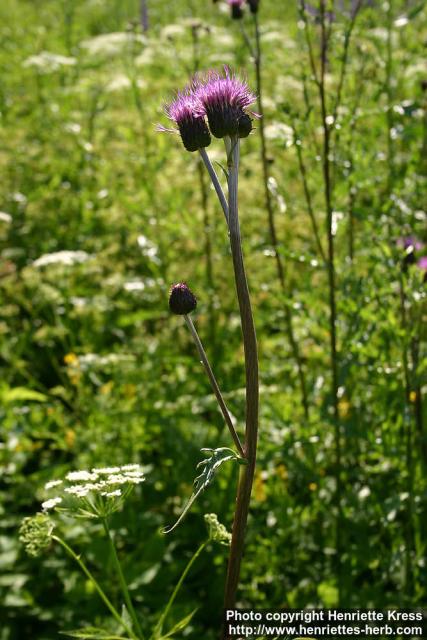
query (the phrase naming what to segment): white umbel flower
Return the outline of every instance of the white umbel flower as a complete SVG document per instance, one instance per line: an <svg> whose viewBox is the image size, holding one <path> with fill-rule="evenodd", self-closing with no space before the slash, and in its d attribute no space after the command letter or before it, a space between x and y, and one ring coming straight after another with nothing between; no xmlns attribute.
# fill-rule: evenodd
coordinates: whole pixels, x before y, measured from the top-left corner
<svg viewBox="0 0 427 640"><path fill-rule="evenodd" d="M43 511L47 511L52 509L63 501L61 497L56 497L51 499L50 499L42 503L42 509Z"/></svg>

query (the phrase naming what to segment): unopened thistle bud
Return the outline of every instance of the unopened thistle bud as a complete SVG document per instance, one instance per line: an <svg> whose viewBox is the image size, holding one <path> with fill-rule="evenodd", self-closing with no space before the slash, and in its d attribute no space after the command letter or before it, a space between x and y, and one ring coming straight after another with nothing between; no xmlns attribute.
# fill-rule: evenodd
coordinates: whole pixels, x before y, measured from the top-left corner
<svg viewBox="0 0 427 640"><path fill-rule="evenodd" d="M187 315L196 309L197 303L197 299L189 288L186 283L178 283L171 287L169 299L169 308L174 314L181 315Z"/></svg>
<svg viewBox="0 0 427 640"><path fill-rule="evenodd" d="M223 138L227 136L247 137L252 129L252 122L247 112L249 106L255 102L256 98L249 88L246 82L239 79L231 73L226 67L224 75L214 71L209 72L205 81L196 80L194 87L194 93L199 100L207 117L211 133L218 138ZM259 117L254 112L252 116Z"/></svg>
<svg viewBox="0 0 427 640"><path fill-rule="evenodd" d="M258 12L259 6L259 0L247 0L247 4L249 5L250 10L252 14L256 14Z"/></svg>
<svg viewBox="0 0 427 640"><path fill-rule="evenodd" d="M234 19L241 19L243 16L243 0L228 0L228 3L231 9L231 17Z"/></svg>
<svg viewBox="0 0 427 640"><path fill-rule="evenodd" d="M176 100L171 103L166 109L166 113L170 119L174 121L178 127L184 146L188 151L193 152L209 146L211 142L211 136L202 111L198 102L191 93L178 93ZM167 131L169 130L159 126L160 131Z"/></svg>

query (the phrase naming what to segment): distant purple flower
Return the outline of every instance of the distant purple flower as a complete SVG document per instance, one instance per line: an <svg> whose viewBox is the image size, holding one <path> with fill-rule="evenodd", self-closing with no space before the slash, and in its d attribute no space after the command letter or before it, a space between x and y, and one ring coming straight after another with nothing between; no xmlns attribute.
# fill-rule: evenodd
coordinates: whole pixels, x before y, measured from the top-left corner
<svg viewBox="0 0 427 640"><path fill-rule="evenodd" d="M230 69L225 68L224 74L214 71L210 71L204 80L196 79L194 83L194 93L199 100L207 117L212 135L218 138L229 136L247 137L252 129L252 121L246 110L255 102L256 97L249 88L246 82L241 80L231 73ZM250 112L252 116L258 117L256 113Z"/></svg>
<svg viewBox="0 0 427 640"><path fill-rule="evenodd" d="M424 281L427 281L427 256L424 256L420 258L417 263L418 268L424 271Z"/></svg>
<svg viewBox="0 0 427 640"><path fill-rule="evenodd" d="M243 16L243 8L244 0L227 0L228 3L231 8L231 15L233 19L241 19Z"/></svg>
<svg viewBox="0 0 427 640"><path fill-rule="evenodd" d="M424 245L419 239L414 236L405 236L397 239L396 243L399 248L403 250L404 254L403 263L407 266L416 263L416 253L422 250Z"/></svg>
<svg viewBox="0 0 427 640"><path fill-rule="evenodd" d="M397 246L402 248L406 251L412 247L414 251L418 251L422 249L424 245L417 237L413 236L405 236L397 239Z"/></svg>
<svg viewBox="0 0 427 640"><path fill-rule="evenodd" d="M169 308L174 314L181 315L186 315L196 309L197 305L197 299L189 288L186 283L181 282L176 284L171 287L169 301Z"/></svg>
<svg viewBox="0 0 427 640"><path fill-rule="evenodd" d="M209 145L211 141L211 137L204 116L203 110L197 98L192 94L190 90L178 93L176 99L164 109L167 115L177 125L185 148L190 152L194 152ZM157 128L161 131L171 131L161 126Z"/></svg>

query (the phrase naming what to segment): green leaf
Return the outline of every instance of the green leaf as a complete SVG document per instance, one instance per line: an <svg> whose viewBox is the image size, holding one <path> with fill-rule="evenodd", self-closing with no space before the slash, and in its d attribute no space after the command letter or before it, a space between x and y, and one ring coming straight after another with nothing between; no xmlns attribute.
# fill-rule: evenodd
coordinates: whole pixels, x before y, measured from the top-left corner
<svg viewBox="0 0 427 640"><path fill-rule="evenodd" d="M408 11L407 15L408 19L412 20L413 19L422 11L425 5L424 1L416 5L411 9Z"/></svg>
<svg viewBox="0 0 427 640"><path fill-rule="evenodd" d="M45 402L49 399L47 396L41 393L28 388L22 387L17 387L13 388L3 387L0 391L1 399L3 403L11 403L19 401L28 401Z"/></svg>
<svg viewBox="0 0 427 640"><path fill-rule="evenodd" d="M203 468L202 472L194 481L195 490L188 501L176 523L171 527L167 527L163 529L163 533L169 533L177 527L183 519L195 501L201 494L212 482L220 466L229 460L234 460L241 464L246 464L246 461L230 448L222 447L223 448L211 449L205 448L200 451L203 453L207 453L208 457L198 463L197 468Z"/></svg>
<svg viewBox="0 0 427 640"><path fill-rule="evenodd" d="M158 640L163 640L167 638L170 638L177 633L185 628L190 622L192 618L196 612L198 608L195 608L190 614L185 617L170 629L166 634L161 636L162 637Z"/></svg>
<svg viewBox="0 0 427 640"><path fill-rule="evenodd" d="M101 629L93 627L88 627L77 630L73 630L64 632L60 632L61 634L69 637L82 639L85 640L127 640L127 638L123 636L112 635L111 633Z"/></svg>

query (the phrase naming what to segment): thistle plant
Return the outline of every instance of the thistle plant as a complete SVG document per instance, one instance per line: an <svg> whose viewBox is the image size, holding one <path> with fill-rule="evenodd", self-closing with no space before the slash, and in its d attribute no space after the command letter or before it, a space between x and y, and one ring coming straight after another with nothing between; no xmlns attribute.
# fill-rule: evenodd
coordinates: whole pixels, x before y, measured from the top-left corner
<svg viewBox="0 0 427 640"><path fill-rule="evenodd" d="M112 635L104 629L90 627L64 633L72 637L105 638L129 640L160 640L172 637L187 625L195 612L187 616L170 629L164 631L166 619L185 579L198 557L211 541L224 546L229 546L231 536L220 522L215 514L205 514L205 519L208 535L188 562L158 620L150 633L135 608L110 527L109 521L112 514L122 508L134 487L144 482L145 476L142 467L136 463L127 465L69 472L63 480L58 479L48 482L44 489L48 497L41 505L42 511L33 516L24 519L20 528L19 537L29 555L35 557L48 553L51 546L56 543L73 559L102 601L114 620L117 628L116 635ZM80 554L74 550L58 532L63 524L74 518L87 519L101 523L107 540L120 587L124 605L121 613Z"/></svg>
<svg viewBox="0 0 427 640"><path fill-rule="evenodd" d="M207 478L212 478L221 461L231 458L241 463L225 592L225 608L231 608L235 603L244 545L244 539L256 462L258 426L259 393L257 341L241 243L238 200L238 184L240 153L240 140L248 136L253 129L253 119L259 116L250 110L256 98L245 82L232 73L230 69L226 68L222 73L212 70L203 76L196 76L189 87L178 94L176 100L166 108L166 112L177 125L185 148L189 151L198 151L207 169L225 217L230 242L236 290L240 313L245 359L246 399L246 423L244 443L240 446L240 441L229 416L196 330L186 311L195 309L194 302L187 307L182 303L193 300L181 284L172 288L170 303L172 310L184 315L235 445L239 453L231 457L224 448L213 451L209 462L203 461ZM220 182L206 150L211 141L207 134L207 129L213 137L224 140L226 158L227 198L224 193ZM178 292L182 299L178 305Z"/></svg>

